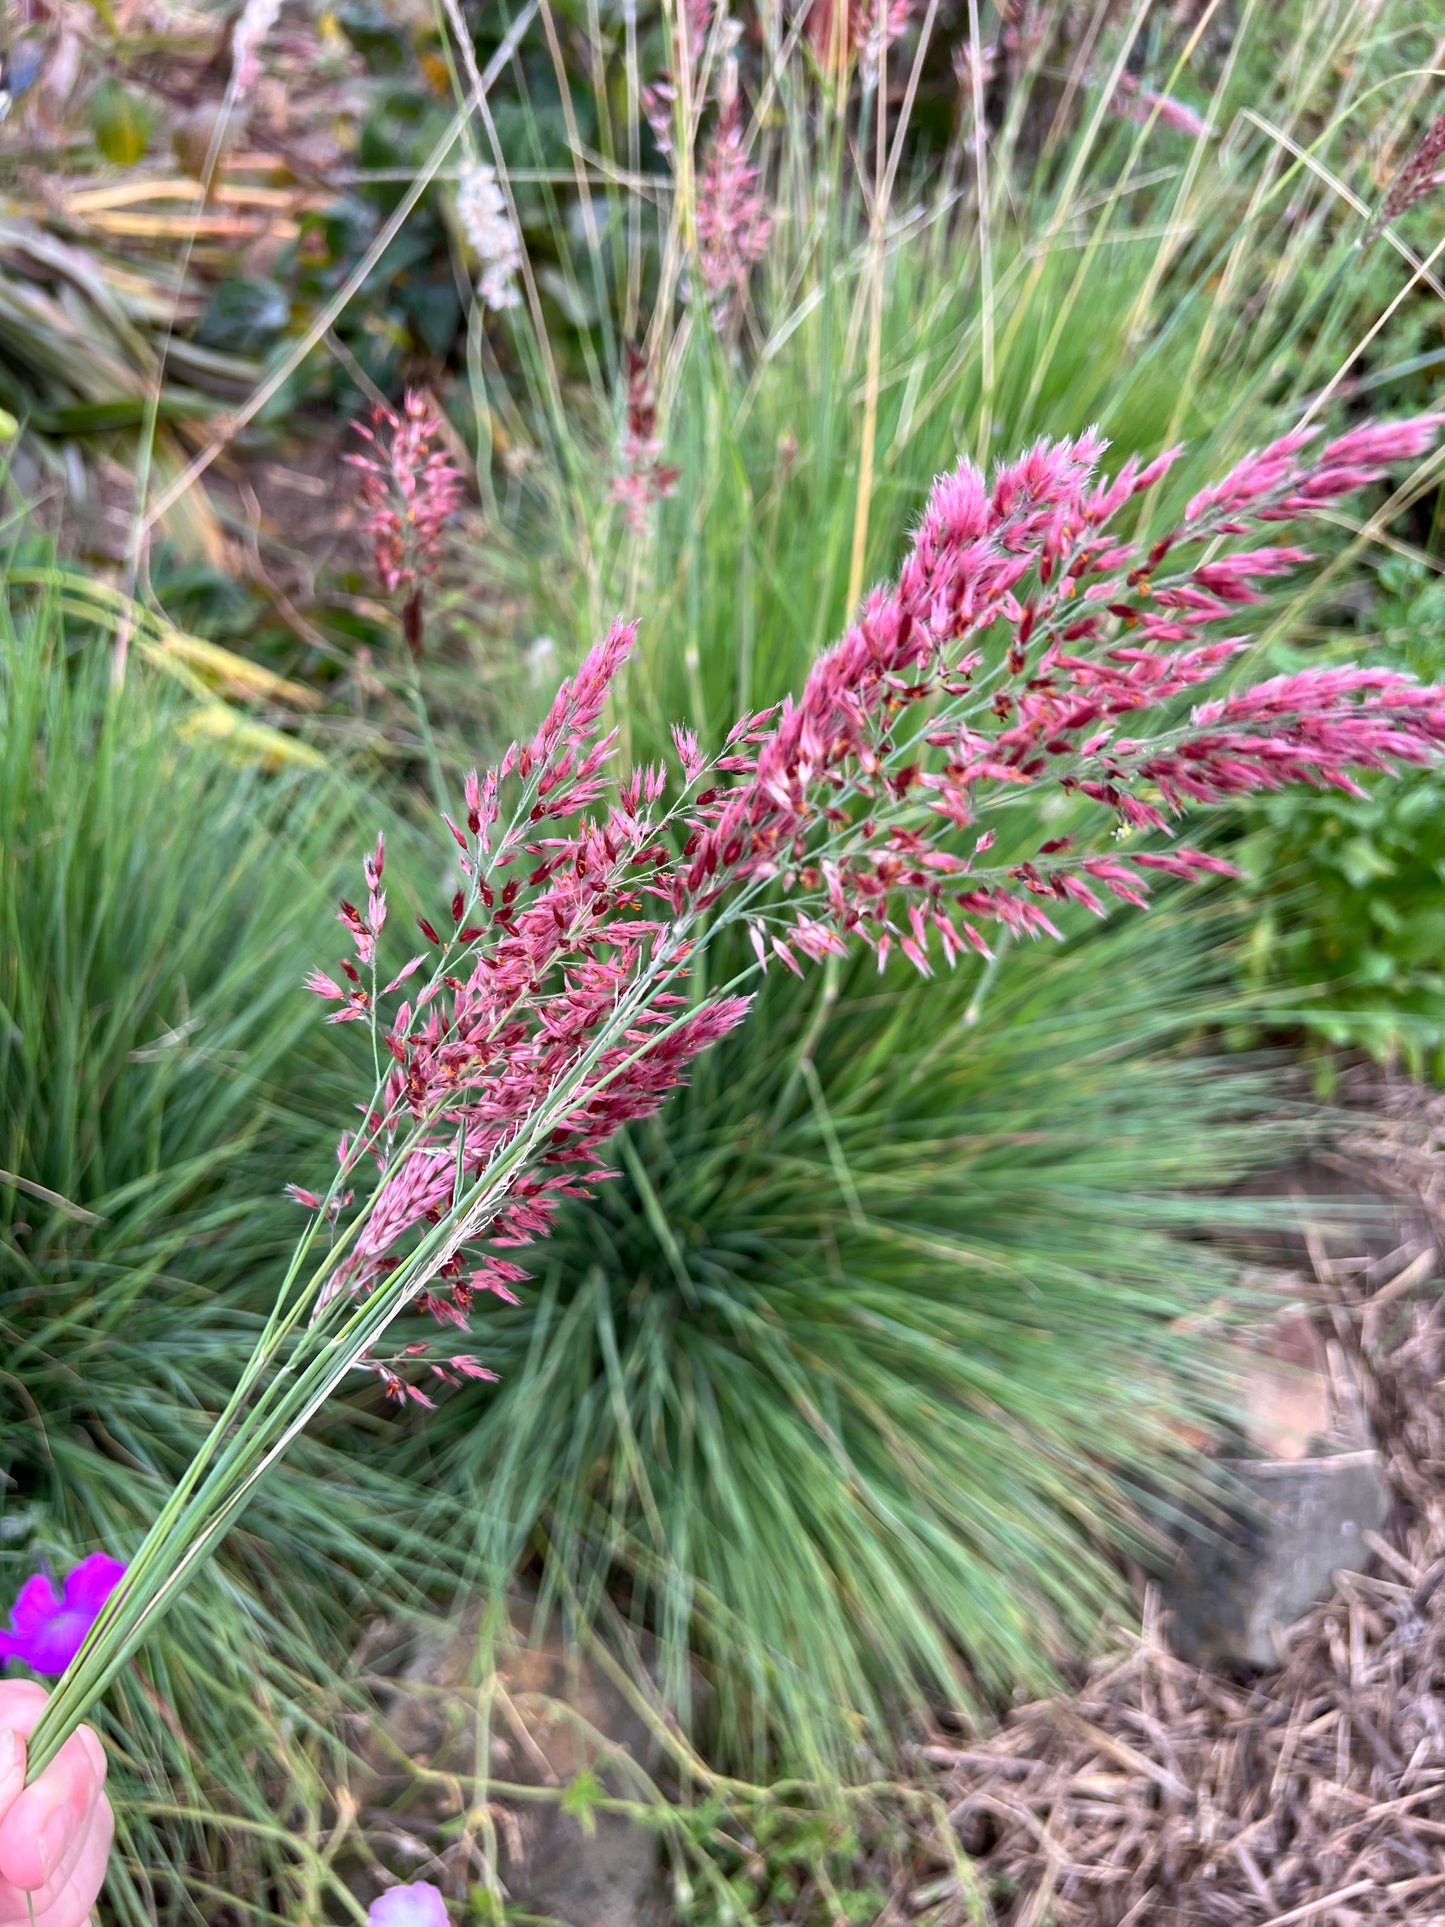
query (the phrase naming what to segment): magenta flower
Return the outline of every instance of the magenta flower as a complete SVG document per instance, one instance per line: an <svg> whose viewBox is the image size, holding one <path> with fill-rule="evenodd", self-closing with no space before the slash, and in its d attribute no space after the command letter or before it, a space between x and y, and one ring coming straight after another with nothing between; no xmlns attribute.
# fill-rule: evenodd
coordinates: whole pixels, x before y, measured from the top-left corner
<svg viewBox="0 0 1445 1927"><path fill-rule="evenodd" d="M426 1881L419 1881L411 1884L392 1887L372 1902L368 1915L369 1927L449 1927L447 1909L442 1895L436 1886Z"/></svg>
<svg viewBox="0 0 1445 1927"><path fill-rule="evenodd" d="M52 1580L45 1574L35 1574L24 1583L12 1609L9 1632L0 1632L0 1658L20 1660L38 1674L59 1675L69 1666L110 1594L126 1571L125 1564L99 1551L82 1560L66 1577L62 1597L57 1597Z"/></svg>

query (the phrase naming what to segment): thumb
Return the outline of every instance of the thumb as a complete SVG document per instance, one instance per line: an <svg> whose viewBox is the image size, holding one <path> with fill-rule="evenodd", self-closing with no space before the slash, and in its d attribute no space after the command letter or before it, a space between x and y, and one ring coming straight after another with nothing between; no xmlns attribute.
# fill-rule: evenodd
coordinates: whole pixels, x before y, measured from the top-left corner
<svg viewBox="0 0 1445 1927"><path fill-rule="evenodd" d="M24 1788L27 1767L27 1737L39 1719L48 1698L46 1691L32 1681L5 1679L0 1681L0 1824Z"/></svg>
<svg viewBox="0 0 1445 1927"><path fill-rule="evenodd" d="M26 1770L26 1750L24 1738L11 1727L0 1725L0 1821L4 1818L23 1789Z"/></svg>

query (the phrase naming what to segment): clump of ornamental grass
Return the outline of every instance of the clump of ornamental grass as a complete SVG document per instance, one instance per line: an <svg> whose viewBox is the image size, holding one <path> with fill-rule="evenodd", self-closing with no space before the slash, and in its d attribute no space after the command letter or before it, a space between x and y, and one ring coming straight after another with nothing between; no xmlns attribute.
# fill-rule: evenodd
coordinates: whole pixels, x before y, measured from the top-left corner
<svg viewBox="0 0 1445 1927"><path fill-rule="evenodd" d="M1261 538L1348 495L1431 446L1440 417L1356 428L1325 443L1301 430L1249 455L1149 539L1130 536L1122 513L1165 476L1179 450L1103 473L1100 435L1037 445L987 478L966 461L937 483L896 580L867 596L856 624L815 662L796 697L738 716L718 756L674 724L674 761L613 771L606 705L636 635L618 622L561 687L536 733L463 785L454 891L435 917L416 919L423 947L403 962L389 933L384 838L365 859L362 902L341 901L345 955L309 978L336 1023L362 1027L371 1071L329 1177L291 1187L307 1218L258 1341L216 1422L105 1603L31 1739L31 1772L38 1772L146 1638L329 1396L360 1369L419 1405L490 1370L457 1335L475 1300L516 1298L531 1276L517 1256L554 1229L560 1209L611 1178L605 1149L621 1128L649 1119L705 1052L744 1023L754 973L901 955L925 978L969 956L1059 935L1052 914L1071 904L1102 915L1108 897L1143 909L1159 876L1191 880L1228 870L1216 856L1172 842L1174 821L1194 808L1293 783L1355 788L1357 773L1431 761L1445 743L1445 692L1368 667L1306 671L1197 700L1242 646L1226 629L1266 582L1307 559L1301 549ZM725 980L701 972L716 936L744 933L756 960ZM393 1328L407 1310L427 1311L444 1330L440 1345ZM1048 798L1062 798L1068 823L1049 834Z"/></svg>
<svg viewBox="0 0 1445 1927"><path fill-rule="evenodd" d="M1136 1470L1168 1482L1170 1457L1218 1370L1193 1321L1235 1274L1188 1233L1235 1215L1205 1194L1278 1158L1281 1141L1258 1082L1180 1047L1244 1011L1228 987L1230 918L1178 914L1077 939L1064 960L1017 947L909 990L846 965L824 989L771 972L745 1029L725 1042L655 1128L628 1135L615 1190L566 1217L542 1274L541 1315L499 1314L491 1351L499 1388L452 1404L421 1442L422 1461L468 1496L466 1536L489 1578L541 1558L548 1584L586 1621L602 1609L606 1581L625 1584L637 1615L667 1633L672 1688L686 1696L688 1642L714 1667L729 1751L770 1727L789 1746L846 1754L859 1711L885 1736L900 1705L1035 1680L1098 1619L1116 1584L1100 1546L1130 1535ZM710 513L694 517L679 581L633 678L628 728L646 745L653 706L686 704L719 718L741 689L776 688L796 658L797 582L823 590L825 557L808 541L827 513L826 480L812 464L762 498L750 529L742 475L768 446L764 413L718 473ZM1132 1360L1157 1371L1154 1401L1140 1407ZM1228 596L1245 587L1232 562L1204 579ZM860 1460L886 1497L859 1506ZM753 562L765 540L776 546L777 575ZM754 411L774 405L771 386L757 384ZM939 1422L944 1397L965 1417ZM921 1381L908 1342L929 1360Z"/></svg>
<svg viewBox="0 0 1445 1927"><path fill-rule="evenodd" d="M328 920L338 852L353 836L354 806L324 781L263 778L180 734L182 710L137 667L117 694L103 637L44 598L10 607L0 643L0 1432L0 1621L17 1631L26 1575L33 1607L79 1563L113 1577L194 1455L252 1347L294 1224L281 1188L298 1161L316 1156L345 1087L330 1033L317 1034L293 982ZM344 1757L335 1715L356 1618L389 1596L412 1597L397 1559L420 1581L426 1556L404 1536L414 1500L360 1451L312 1438L95 1714L108 1745L119 1842L109 1891L116 1919L139 1924L221 1895L262 1917L313 1904L331 1877L309 1846ZM58 1651L27 1641L17 1656L57 1674L77 1642L57 1620Z"/></svg>
<svg viewBox="0 0 1445 1927"><path fill-rule="evenodd" d="M1219 907L1088 935L1051 961L1018 945L904 990L839 960L826 992L770 971L745 1028L720 1045L658 1123L623 1136L613 1188L564 1214L533 1300L493 1314L495 1387L454 1399L418 1440L418 1461L469 1497L464 1539L487 1582L535 1563L581 1623L606 1615L613 1589L665 1639L672 1692L686 1701L689 1647L706 1656L727 1748L746 1750L764 1728L796 1755L846 1757L860 1711L887 1735L892 1712L925 1696L1037 1679L1104 1606L1113 1577L1089 1549L1138 1529L1122 1458L1167 1484L1174 1434L1210 1383L1203 1339L1177 1336L1232 1277L1189 1232L1232 1213L1195 1195L1276 1159L1281 1141L1258 1085L1186 1050L1211 1023L1263 1015L1236 991L1235 923ZM1410 270L1358 251L1364 216L1291 150L1317 137L1332 174L1368 191L1372 144L1409 124L1409 87L1378 84L1414 58L1409 41L1359 36L1346 8L1254 12L1206 53L1141 9L1133 45L1108 20L1067 72L980 7L981 45L959 47L961 110L941 168L911 167L910 93L931 14L884 54L893 91L881 147L865 92L855 142L830 117L835 75L815 91L791 41L738 51L749 111L737 112L723 9L672 47L665 87L641 90L676 196L652 198L592 184L617 302L643 287L652 220L700 298L656 313L649 334L649 454L669 478L654 491L547 384L548 359L522 328L523 402L503 355L476 363L477 402L503 409L513 444L542 444L512 488L512 574L538 632L585 638L620 604L649 610L617 715L634 756L659 755L679 713L717 748L740 708L780 698L894 557L897 530L959 448L1013 447L1102 415L1129 447L1189 439L1195 480L1277 424L1284 429L1331 383ZM768 250L734 276L721 314L705 282L720 214L746 201L740 237L768 218ZM1319 639L1308 587L1237 614L1240 632ZM885 1123L937 1096L928 1155L890 1154ZM1077 1329L1088 1306L1090 1371L1054 1377L1042 1331ZM570 298L585 306L598 265L559 221L553 239ZM1192 493L1179 468L1126 513L1159 530ZM927 1391L894 1325L919 1304L930 1320ZM631 418L637 370L630 354L613 387L594 395L596 419ZM1158 1403L1145 1413L1128 1398L1134 1357L1158 1364ZM468 695L433 664L437 707L455 718ZM540 166L547 132L541 109L513 159ZM1050 1242L1062 1225L1072 1268L1053 1297ZM985 1158L959 1120L983 1106L992 1124ZM746 950L723 938L709 967L727 980ZM1017 993L1034 1015L1025 1039L1003 1022ZM1098 1451L1102 1408L1128 1451ZM1311 544L1337 554L1344 538L1317 524ZM906 1470L889 1463L879 1440L907 1442ZM620 120L600 144L635 154ZM977 1427L938 1421L945 1398ZM1004 1334L985 1352L971 1319ZM1396 332L1379 341L1386 388ZM1287 1023L1309 991L1275 1003Z"/></svg>
<svg viewBox="0 0 1445 1927"><path fill-rule="evenodd" d="M1217 901L1189 908L1170 895L1146 919L1121 917L1052 951L1010 946L998 962L920 982L906 966L878 975L863 962L767 986L744 1027L710 1054L656 1122L627 1131L612 1149L618 1179L563 1215L518 1306L489 1310L482 1352L498 1384L448 1401L415 1435L412 1476L457 1502L449 1538L458 1569L487 1594L519 1572L540 1577L539 1625L556 1603L579 1635L624 1615L658 1637L661 1691L719 1759L760 1772L770 1757L809 1771L858 1771L860 1739L886 1756L930 1703L971 1710L1050 1683L1059 1660L1089 1643L1110 1607L1126 1608L1116 1549L1153 1557L1152 1531L1191 1480L1185 1442L1230 1395L1217 1340L1252 1309L1234 1257L1274 1215L1222 1195L1291 1142L1275 1079L1199 1043L1241 1009L1229 986L1231 919ZM742 963L746 947L722 942L710 953L721 976Z"/></svg>

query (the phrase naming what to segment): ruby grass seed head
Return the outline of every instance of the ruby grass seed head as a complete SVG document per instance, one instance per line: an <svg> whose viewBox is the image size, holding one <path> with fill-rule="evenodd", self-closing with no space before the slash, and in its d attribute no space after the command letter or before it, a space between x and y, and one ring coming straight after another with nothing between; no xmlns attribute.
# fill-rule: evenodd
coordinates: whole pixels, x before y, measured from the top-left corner
<svg viewBox="0 0 1445 1927"><path fill-rule="evenodd" d="M624 426L619 445L617 471L609 485L609 497L621 505L627 525L639 534L646 529L650 507L672 495L680 476L679 468L662 463L663 441L658 431L658 414L655 389L647 358L630 342L626 346L627 385Z"/></svg>
<svg viewBox="0 0 1445 1927"><path fill-rule="evenodd" d="M1440 171L1440 164L1445 158L1445 112L1442 112L1428 127L1415 148L1398 172L1384 200L1371 234L1376 234L1424 200L1437 189L1445 178Z"/></svg>
<svg viewBox="0 0 1445 1927"><path fill-rule="evenodd" d="M477 1291L512 1300L528 1273L507 1254L548 1234L560 1205L607 1177L602 1148L620 1125L654 1112L700 1052L744 1020L748 1000L730 987L692 1001L685 988L689 957L716 927L746 920L760 966L840 955L860 941L884 964L896 948L923 974L970 951L989 957L997 936L1054 937L1060 903L1103 914L1107 897L1144 907L1156 872L1191 880L1231 870L1218 856L1169 842L1189 809L1299 782L1358 794L1358 774L1429 761L1445 747L1445 692L1369 666L1308 669L1185 706L1247 646L1231 628L1264 588L1311 559L1303 547L1250 540L1328 505L1432 447L1442 416L1356 428L1317 447L1317 430L1286 434L1192 497L1175 527L1151 542L1118 531L1121 511L1164 479L1181 450L1102 473L1103 437L1041 442L987 479L967 460L935 485L897 580L870 592L853 627L815 663L799 696L736 722L720 755L706 757L689 728L673 730L682 781L658 764L618 774L604 711L637 629L619 622L563 685L534 738L465 783L465 824L445 820L457 848L458 882L443 913L419 923L426 946L379 990L377 952L386 917L383 843L365 861L366 905L341 904L353 955L308 981L341 1022L366 1022L384 1071L358 1129L343 1136L332 1191L293 1193L348 1232L324 1295L373 1293L430 1232L425 1274L410 1279L407 1301L460 1328ZM1025 860L989 861L1006 810L1032 812L1061 795L1097 808L1066 836L1040 835ZM426 1346L363 1359L396 1396L430 1402L401 1372ZM430 1365L444 1379L485 1373L469 1351Z"/></svg>
<svg viewBox="0 0 1445 1927"><path fill-rule="evenodd" d="M773 224L760 188L758 169L748 156L742 130L741 104L735 81L724 81L718 120L706 152L698 186L696 216L698 275L719 326L723 325L745 297L751 269L765 255Z"/></svg>
<svg viewBox="0 0 1445 1927"><path fill-rule="evenodd" d="M381 403L372 410L370 422L355 422L354 427L371 452L349 452L343 459L361 475L359 493L365 513L360 530L372 540L373 567L383 588L402 598L403 630L409 651L419 659L422 645L422 582L432 572L440 554L441 529L463 499L463 477L442 442L443 423L436 402L421 390L407 390L401 415Z"/></svg>

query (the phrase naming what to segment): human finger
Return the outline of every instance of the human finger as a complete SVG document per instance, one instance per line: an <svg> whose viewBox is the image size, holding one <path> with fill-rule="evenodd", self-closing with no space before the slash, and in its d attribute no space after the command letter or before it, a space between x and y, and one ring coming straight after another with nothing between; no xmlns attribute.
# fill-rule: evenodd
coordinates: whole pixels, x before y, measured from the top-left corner
<svg viewBox="0 0 1445 1927"><path fill-rule="evenodd" d="M104 1778L104 1756L93 1736L88 1742L78 1733L72 1734L45 1772L14 1799L0 1824L0 1877L27 1892L61 1883L76 1854L101 1795Z"/></svg>
<svg viewBox="0 0 1445 1927"><path fill-rule="evenodd" d="M26 1770L26 1740L38 1719L48 1697L44 1690L32 1682L19 1680L0 1681L0 1823L23 1790Z"/></svg>

